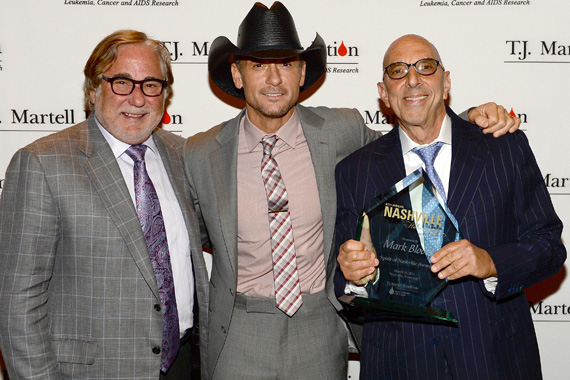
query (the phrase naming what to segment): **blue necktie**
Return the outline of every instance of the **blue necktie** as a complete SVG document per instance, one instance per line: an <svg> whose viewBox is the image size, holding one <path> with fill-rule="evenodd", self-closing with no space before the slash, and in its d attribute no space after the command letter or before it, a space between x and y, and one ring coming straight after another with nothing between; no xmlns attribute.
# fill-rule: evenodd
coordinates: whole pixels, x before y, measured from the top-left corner
<svg viewBox="0 0 570 380"><path fill-rule="evenodd" d="M444 187L442 182L434 167L434 162L437 155L445 143L441 142L435 142L437 143L424 147L416 147L411 151L415 153L421 158L425 165L426 171L430 179L438 192L442 197L445 202L446 200L446 196Z"/></svg>
<svg viewBox="0 0 570 380"><path fill-rule="evenodd" d="M173 277L165 228L158 197L154 186L147 172L144 158L147 146L143 145L133 145L125 153L134 160L134 181L137 212L146 241L158 288L163 316L163 331L161 361L161 370L166 373L178 353L180 342L179 321L175 296Z"/></svg>
<svg viewBox="0 0 570 380"><path fill-rule="evenodd" d="M411 151L415 153L421 158L425 165L427 174L434 186L445 202L446 196L442 182L434 167L434 160L444 144L443 142L438 142L434 144L426 147L416 147ZM429 260L436 250L440 249L443 241L443 222L442 226L432 225L424 226L423 230L424 240L424 251ZM432 215L440 205L436 197L431 195L424 183L422 194L422 212L426 215Z"/></svg>

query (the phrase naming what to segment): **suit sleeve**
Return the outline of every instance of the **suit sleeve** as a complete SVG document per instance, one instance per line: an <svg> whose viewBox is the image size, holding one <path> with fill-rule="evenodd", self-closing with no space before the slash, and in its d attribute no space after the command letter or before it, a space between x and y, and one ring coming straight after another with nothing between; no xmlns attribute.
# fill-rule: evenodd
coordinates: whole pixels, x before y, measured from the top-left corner
<svg viewBox="0 0 570 380"><path fill-rule="evenodd" d="M193 150L194 146L192 142L192 136L186 142L183 158L184 162L185 170L190 186L191 200L199 220L200 234L202 247L208 249L212 249L211 245L205 224L198 197L194 181L195 179L192 173L191 167L193 163L193 156L195 155Z"/></svg>
<svg viewBox="0 0 570 380"><path fill-rule="evenodd" d="M337 166L335 174L337 194L337 208L335 238L335 254L338 255L339 249L342 244L348 240L353 239L356 231L356 223L359 216L359 211L354 198L354 190L351 186L353 182L350 177L352 173L351 168L346 159ZM344 292L346 281L338 264L335 273L335 293L337 297L343 296Z"/></svg>
<svg viewBox="0 0 570 380"><path fill-rule="evenodd" d="M48 311L49 285L52 274L59 236L59 219L56 203L52 195L40 162L34 154L26 150L20 150L13 158L8 168L0 202L0 306L0 324L1 348L11 379L60 379L59 368L49 336L50 323Z"/></svg>
<svg viewBox="0 0 570 380"><path fill-rule="evenodd" d="M513 203L514 227L516 238L513 242L493 247L488 250L496 266L498 274L498 281L495 297L499 299L509 297L555 274L562 266L566 258L566 251L561 241L562 223L556 214L542 176L524 133L517 133L512 138L517 142L508 144L508 150L502 153L504 157L503 161L512 160L515 168L514 183Z"/></svg>

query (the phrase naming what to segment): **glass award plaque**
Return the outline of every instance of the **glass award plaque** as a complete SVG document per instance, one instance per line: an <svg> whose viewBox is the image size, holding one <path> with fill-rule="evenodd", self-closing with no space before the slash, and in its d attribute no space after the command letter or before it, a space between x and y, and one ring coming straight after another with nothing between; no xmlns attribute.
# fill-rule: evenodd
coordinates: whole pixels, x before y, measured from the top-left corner
<svg viewBox="0 0 570 380"><path fill-rule="evenodd" d="M375 252L380 262L375 275L369 276L367 284L351 294L341 297L342 302L363 310L364 316L380 319L415 321L438 323L458 323L457 319L448 311L438 309L431 303L447 284L446 280L439 279L436 274L431 272L431 256L444 245L460 239L460 235L457 222L424 171L420 168L368 203L358 221L355 239L364 242L370 251Z"/></svg>

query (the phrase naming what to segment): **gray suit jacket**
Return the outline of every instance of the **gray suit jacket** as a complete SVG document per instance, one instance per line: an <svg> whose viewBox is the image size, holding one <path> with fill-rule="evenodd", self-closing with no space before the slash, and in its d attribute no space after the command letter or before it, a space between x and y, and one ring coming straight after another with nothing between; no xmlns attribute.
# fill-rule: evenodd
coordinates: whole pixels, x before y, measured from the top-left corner
<svg viewBox="0 0 570 380"><path fill-rule="evenodd" d="M0 342L11 379L147 379L158 380L160 370L160 354L154 354L152 348L162 346L162 312L154 306L160 304L157 287L147 247L133 203L113 153L91 116L88 120L35 142L17 152L8 168L0 205ZM206 348L208 281L199 238L199 224L190 201L188 181L182 168L183 139L163 130L157 130L153 135L183 213L191 242L192 261L195 280L202 342Z"/></svg>
<svg viewBox="0 0 570 380"><path fill-rule="evenodd" d="M225 340L232 316L237 283L237 156L239 123L245 111L244 109L237 117L219 125L206 132L195 135L188 140L184 156L185 166L190 183L195 208L200 217L203 234L203 244L213 249L213 265L210 283L210 317L209 330L208 373L212 374ZM377 133L366 127L358 111L351 109L310 108L296 105L314 165L323 219L326 270L327 276L326 290L328 298L337 309L341 308L334 294L332 279L336 262L336 253L331 254L336 210L336 194L334 178L334 172L337 162L358 148L377 138Z"/></svg>

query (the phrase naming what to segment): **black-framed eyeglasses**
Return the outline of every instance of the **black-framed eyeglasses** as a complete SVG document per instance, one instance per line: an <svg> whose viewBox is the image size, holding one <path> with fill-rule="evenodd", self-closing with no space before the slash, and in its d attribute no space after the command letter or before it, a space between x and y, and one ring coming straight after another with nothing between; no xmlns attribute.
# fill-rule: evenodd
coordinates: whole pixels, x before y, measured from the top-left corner
<svg viewBox="0 0 570 380"><path fill-rule="evenodd" d="M392 79L401 79L407 76L409 72L410 67L413 66L417 73L424 76L428 76L434 74L437 70L438 66L440 66L444 69L442 64L438 60L431 58L423 58L412 64L410 64L403 62L396 62L391 64L384 68L385 73Z"/></svg>
<svg viewBox="0 0 570 380"><path fill-rule="evenodd" d="M102 79L110 83L112 91L117 95L130 95L134 91L135 85L140 85L141 90L145 96L152 97L160 96L168 82L166 80L154 79L135 80L121 76L113 77L109 78L103 75Z"/></svg>

